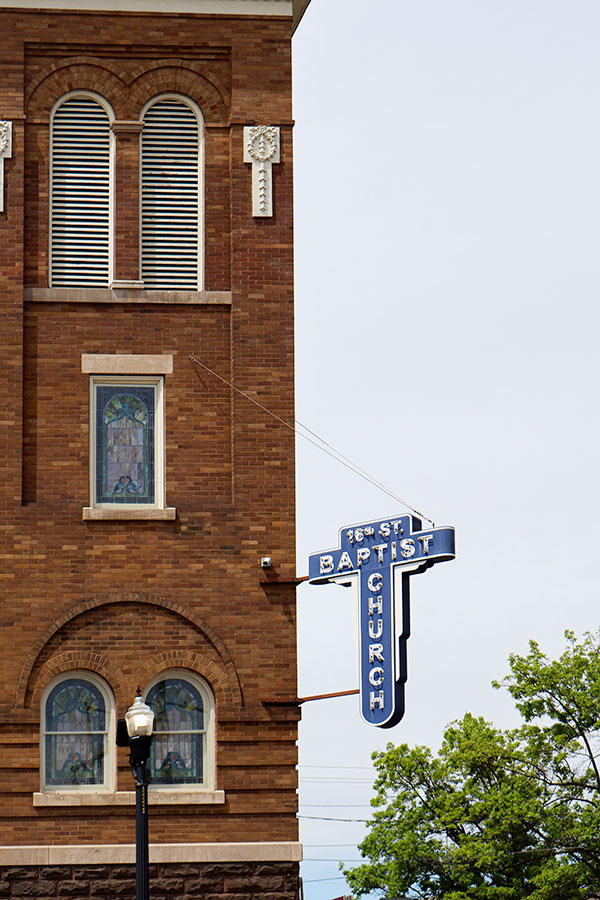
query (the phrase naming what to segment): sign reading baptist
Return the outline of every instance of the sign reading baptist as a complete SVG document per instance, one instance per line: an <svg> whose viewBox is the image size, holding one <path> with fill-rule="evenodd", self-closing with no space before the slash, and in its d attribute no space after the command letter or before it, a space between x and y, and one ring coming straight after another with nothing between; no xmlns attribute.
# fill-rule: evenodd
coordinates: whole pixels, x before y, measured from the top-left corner
<svg viewBox="0 0 600 900"><path fill-rule="evenodd" d="M312 554L309 558L309 582L315 584L334 582L347 585L358 582L360 695L361 715L367 723L381 727L391 727L399 722L404 713L404 685L407 676L406 655L406 641L410 633L409 578L438 563L455 557L455 533L452 527L423 529L421 521L414 515L406 515L391 519L340 528L339 548Z"/></svg>

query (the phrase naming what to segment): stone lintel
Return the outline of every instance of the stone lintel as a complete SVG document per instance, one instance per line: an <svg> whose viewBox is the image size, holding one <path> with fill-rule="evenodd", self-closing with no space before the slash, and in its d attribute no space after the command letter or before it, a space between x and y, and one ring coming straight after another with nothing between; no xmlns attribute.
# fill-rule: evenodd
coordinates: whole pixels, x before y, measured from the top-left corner
<svg viewBox="0 0 600 900"><path fill-rule="evenodd" d="M84 354L82 356L82 373L105 375L144 375L173 374L173 354Z"/></svg>

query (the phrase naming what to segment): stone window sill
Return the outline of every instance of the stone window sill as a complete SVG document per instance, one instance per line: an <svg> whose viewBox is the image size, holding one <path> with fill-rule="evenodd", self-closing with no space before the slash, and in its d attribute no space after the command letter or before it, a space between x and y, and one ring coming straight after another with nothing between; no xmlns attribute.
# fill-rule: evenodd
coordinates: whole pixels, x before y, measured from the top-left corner
<svg viewBox="0 0 600 900"><path fill-rule="evenodd" d="M34 792L33 797L33 807L50 807L113 806L135 806L135 791L98 792L70 791L50 791L46 792ZM150 788L148 792L149 805L183 805L187 804L206 805L225 804L225 791L165 789Z"/></svg>
<svg viewBox="0 0 600 900"><path fill-rule="evenodd" d="M87 507L83 509L83 520L176 520L176 508L165 508L161 509L153 508L144 508L138 507L129 509L125 508L103 508Z"/></svg>

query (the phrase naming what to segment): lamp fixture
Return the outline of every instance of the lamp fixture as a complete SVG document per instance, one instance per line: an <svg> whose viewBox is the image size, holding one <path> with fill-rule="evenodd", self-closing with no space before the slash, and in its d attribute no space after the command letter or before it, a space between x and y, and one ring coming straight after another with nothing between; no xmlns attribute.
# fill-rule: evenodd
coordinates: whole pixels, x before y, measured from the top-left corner
<svg viewBox="0 0 600 900"><path fill-rule="evenodd" d="M137 690L137 695L132 705L126 712L125 717L129 739L135 739L143 737L148 737L152 735L154 716L154 711L144 702L139 686Z"/></svg>

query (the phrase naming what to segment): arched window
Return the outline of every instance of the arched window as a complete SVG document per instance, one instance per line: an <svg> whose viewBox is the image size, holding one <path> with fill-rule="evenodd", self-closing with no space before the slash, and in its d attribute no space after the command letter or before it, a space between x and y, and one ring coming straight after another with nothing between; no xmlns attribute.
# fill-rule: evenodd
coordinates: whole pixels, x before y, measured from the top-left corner
<svg viewBox="0 0 600 900"><path fill-rule="evenodd" d="M111 276L111 234L112 182L111 172L112 144L110 125L114 117L108 104L95 95L77 92L66 96L56 106L51 121L50 284L55 287L108 287Z"/></svg>
<svg viewBox="0 0 600 900"><path fill-rule="evenodd" d="M111 727L113 706L108 689L99 679L89 673L69 673L52 682L45 692L42 703L43 738L42 743L42 787L52 790L104 788L109 790L113 782L110 752L113 743L108 740Z"/></svg>
<svg viewBox="0 0 600 900"><path fill-rule="evenodd" d="M152 101L144 110L141 152L141 271L145 289L196 290L202 289L202 164L203 122L201 112L191 100L175 95L164 95Z"/></svg>
<svg viewBox="0 0 600 900"><path fill-rule="evenodd" d="M214 713L212 695L204 682L187 671L172 670L164 673L150 685L146 695L146 701L154 711L155 715L150 764L153 785L173 787L192 785L212 788L213 730Z"/></svg>

